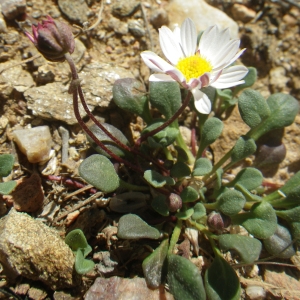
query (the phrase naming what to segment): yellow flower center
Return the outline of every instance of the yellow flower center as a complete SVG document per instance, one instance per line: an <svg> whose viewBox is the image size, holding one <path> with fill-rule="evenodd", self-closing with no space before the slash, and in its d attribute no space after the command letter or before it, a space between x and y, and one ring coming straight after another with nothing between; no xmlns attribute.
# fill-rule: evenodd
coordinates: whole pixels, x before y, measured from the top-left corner
<svg viewBox="0 0 300 300"><path fill-rule="evenodd" d="M207 72L209 72L213 69L211 63L204 58L196 54L195 55L180 59L175 67L180 70L185 77L187 82L192 78L197 78Z"/></svg>

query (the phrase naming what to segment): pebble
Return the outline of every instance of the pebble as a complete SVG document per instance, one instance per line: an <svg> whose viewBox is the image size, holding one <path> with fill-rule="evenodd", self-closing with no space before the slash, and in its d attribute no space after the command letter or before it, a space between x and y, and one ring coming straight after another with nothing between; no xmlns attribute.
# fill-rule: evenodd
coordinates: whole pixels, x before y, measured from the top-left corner
<svg viewBox="0 0 300 300"><path fill-rule="evenodd" d="M272 90L272 92L279 92L285 89L287 83L290 79L289 77L285 76L286 74L284 67L280 66L278 67L272 68L270 72L270 83Z"/></svg>
<svg viewBox="0 0 300 300"><path fill-rule="evenodd" d="M218 25L220 29L226 28L230 28L230 34L232 38L238 38L238 24L224 13L220 10L207 4L204 0L191 0L187 1L177 0L171 0L165 8L168 13L169 17L170 25L169 25L172 30L178 25L180 26L187 17L191 18L194 22L198 31L204 30L208 27L214 25Z"/></svg>
<svg viewBox="0 0 300 300"><path fill-rule="evenodd" d="M47 64L40 66L38 69L36 80L39 84L44 84L49 83L54 81L55 75L48 64Z"/></svg>
<svg viewBox="0 0 300 300"><path fill-rule="evenodd" d="M108 27L114 31L114 32L118 34L125 35L128 33L128 24L119 20L120 19L114 18L116 17L111 17L108 23Z"/></svg>
<svg viewBox="0 0 300 300"><path fill-rule="evenodd" d="M49 128L48 126L33 127L35 128L15 130L13 133L14 140L18 146L21 152L26 155L27 158L30 163L37 163L42 162L49 159L50 152L52 143L52 139Z"/></svg>
<svg viewBox="0 0 300 300"><path fill-rule="evenodd" d="M151 13L150 18L150 22L153 26L153 27L157 29L163 26L164 25L168 25L169 21L168 13L167 13L165 9L161 8L157 9L154 9Z"/></svg>
<svg viewBox="0 0 300 300"><path fill-rule="evenodd" d="M26 12L26 0L0 0L0 4L2 13L8 20L11 20L20 15Z"/></svg>
<svg viewBox="0 0 300 300"><path fill-rule="evenodd" d="M261 300L266 299L266 292L264 288L260 286L248 286L245 291L247 296L252 300Z"/></svg>
<svg viewBox="0 0 300 300"><path fill-rule="evenodd" d="M30 73L26 71L19 65L20 66L15 66L11 68L9 68L3 72L2 72L0 81L2 81L1 86L3 84L9 86L13 86L14 89L18 92L22 93L35 85L34 81ZM12 61L8 61L1 64L1 68L5 68L12 65ZM0 95L1 93L1 87L0 89ZM4 93L6 93L5 90Z"/></svg>
<svg viewBox="0 0 300 300"><path fill-rule="evenodd" d="M9 121L3 114L0 118L0 134L2 134L6 128L7 125Z"/></svg>
<svg viewBox="0 0 300 300"><path fill-rule="evenodd" d="M28 109L32 110L33 115L37 116L43 119L52 120L59 120L71 125L77 124L77 120L74 116L72 95L68 94L68 87L63 85L59 82L54 82L45 85L28 89L24 94L24 96L27 101ZM127 69L112 64L98 63L97 62L86 65L79 74L79 78L81 79L81 85L87 102L92 112L96 107L102 110L107 109L111 102L112 98L112 88L115 81L121 78L133 77L133 74ZM87 116L82 107L80 107L80 112L82 117Z"/></svg>
<svg viewBox="0 0 300 300"><path fill-rule="evenodd" d="M19 181L17 186L11 194L14 208L18 211L23 212L35 212L41 209L43 204L44 198L44 194L43 189L41 183L41 178L37 173L33 173L29 178L23 178Z"/></svg>
<svg viewBox="0 0 300 300"><path fill-rule="evenodd" d="M41 222L31 217L25 213L20 213L12 208L8 215L0 219L0 262L4 268L4 273L10 280L14 280L18 275L36 281L41 281L54 290L69 288L78 284L77 277L74 271L74 256L72 251L60 237L57 232Z"/></svg>
<svg viewBox="0 0 300 300"><path fill-rule="evenodd" d="M232 6L231 11L232 14L234 19L238 21L242 21L243 23L247 23L254 19L256 15L256 12L253 10L241 4L236 3Z"/></svg>
<svg viewBox="0 0 300 300"><path fill-rule="evenodd" d="M5 19L4 19L2 14L0 14L0 33L4 33L7 32L7 28L6 24Z"/></svg>
<svg viewBox="0 0 300 300"><path fill-rule="evenodd" d="M112 9L112 13L117 16L122 17L128 16L134 13L140 4L141 3L135 0L117 0L113 6Z"/></svg>
<svg viewBox="0 0 300 300"><path fill-rule="evenodd" d="M136 20L132 20L128 22L128 28L131 33L136 37L143 37L145 35L145 31L144 27L141 23L140 21Z"/></svg>
<svg viewBox="0 0 300 300"><path fill-rule="evenodd" d="M83 23L87 22L88 21L88 17L87 16L89 12L89 8L87 4L84 0L58 0L58 5L61 11L72 21L78 24L83 25Z"/></svg>

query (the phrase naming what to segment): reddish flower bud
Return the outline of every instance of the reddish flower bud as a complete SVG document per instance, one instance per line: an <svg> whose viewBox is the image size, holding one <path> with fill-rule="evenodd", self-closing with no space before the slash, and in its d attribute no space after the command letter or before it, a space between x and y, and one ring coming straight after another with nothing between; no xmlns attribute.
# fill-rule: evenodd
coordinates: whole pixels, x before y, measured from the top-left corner
<svg viewBox="0 0 300 300"><path fill-rule="evenodd" d="M174 212L175 212L180 209L181 209L182 205L182 200L180 196L174 193L171 193L168 198L167 201L169 209L169 211Z"/></svg>
<svg viewBox="0 0 300 300"><path fill-rule="evenodd" d="M73 53L75 46L75 41L71 29L67 24L54 20L49 16L47 16L47 20L44 20L36 26L32 24L32 29L33 35L27 32L24 32L27 36L33 43L41 54L48 60L56 62L60 62L65 60L64 54L69 53Z"/></svg>

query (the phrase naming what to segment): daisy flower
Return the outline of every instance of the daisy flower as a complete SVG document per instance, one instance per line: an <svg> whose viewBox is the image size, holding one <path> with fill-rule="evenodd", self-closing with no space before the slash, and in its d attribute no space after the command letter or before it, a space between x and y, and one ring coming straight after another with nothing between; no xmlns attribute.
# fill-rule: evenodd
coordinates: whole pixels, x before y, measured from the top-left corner
<svg viewBox="0 0 300 300"><path fill-rule="evenodd" d="M162 74L152 74L149 79L151 81L177 81L182 87L191 91L193 95L196 109L201 113L205 114L209 114L211 110L211 102L206 94L201 91L201 88L209 86L220 89L229 88L244 83L243 79L249 70L246 67L241 65L229 66L238 59L245 49L239 51L240 39L230 39L229 29L219 30L217 26L212 26L206 29L203 33L200 40L199 45L197 45L197 33L196 28L192 20L188 18L183 22L181 28L178 27L172 32L166 25L159 29L159 38L162 51L169 62L166 61L153 52L149 51L142 52L141 56L147 66L154 71Z"/></svg>

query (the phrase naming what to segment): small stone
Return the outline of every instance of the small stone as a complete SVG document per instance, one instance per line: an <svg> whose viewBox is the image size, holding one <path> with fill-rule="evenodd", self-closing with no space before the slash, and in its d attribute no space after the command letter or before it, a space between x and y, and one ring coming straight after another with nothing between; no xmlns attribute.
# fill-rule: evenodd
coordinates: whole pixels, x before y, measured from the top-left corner
<svg viewBox="0 0 300 300"><path fill-rule="evenodd" d="M25 178L21 179L14 191L11 194L13 202L14 207L17 211L26 212L35 212L41 209L43 204L44 198L44 194L43 189L41 183L41 178L37 173L33 173L30 178Z"/></svg>
<svg viewBox="0 0 300 300"><path fill-rule="evenodd" d="M47 293L41 289L35 288L36 287L31 287L28 292L28 297L33 300L42 300L46 298L47 297Z"/></svg>
<svg viewBox="0 0 300 300"><path fill-rule="evenodd" d="M2 14L0 14L0 33L4 33L7 32L7 28L6 23L4 19Z"/></svg>
<svg viewBox="0 0 300 300"><path fill-rule="evenodd" d="M145 30L143 26L140 21L136 20L131 20L133 21L129 21L128 26L129 31L135 36L138 37L143 37L145 34Z"/></svg>
<svg viewBox="0 0 300 300"><path fill-rule="evenodd" d="M8 215L0 219L0 263L3 265L4 273L9 279L14 280L18 275L36 281L41 281L54 290L69 288L77 284L77 277L74 271L74 265L75 259L72 251L60 237L55 230L50 228L41 222L31 217L25 213L20 213L12 208Z"/></svg>
<svg viewBox="0 0 300 300"><path fill-rule="evenodd" d="M1 75L0 83L1 87L3 85L9 87L9 91L5 92L7 93L11 90L10 85L15 90L21 93L25 92L28 89L34 86L35 84L32 77L30 73L24 70L23 70L22 66L18 65L20 66L15 66L11 68L6 69ZM6 68L12 65L12 61L8 61L1 64L1 68ZM1 90L0 93L2 93Z"/></svg>
<svg viewBox="0 0 300 300"><path fill-rule="evenodd" d="M278 92L280 92L285 89L287 83L290 79L289 77L285 76L286 74L285 68L281 66L277 66L279 67L272 68L270 72L270 83L272 90L273 93Z"/></svg>
<svg viewBox="0 0 300 300"><path fill-rule="evenodd" d="M102 278L98 277L90 288L85 295L84 300L113 300L117 299L152 300L161 299L170 300L174 300L173 296L168 292L161 289L149 289L144 278L140 278L136 277L131 279L118 277L115 276L110 278Z"/></svg>
<svg viewBox="0 0 300 300"><path fill-rule="evenodd" d="M16 130L13 132L14 140L18 146L22 153L26 155L29 162L32 163L37 163L42 162L48 159L50 153L52 141L50 131L48 126L33 127L35 128Z"/></svg>
<svg viewBox="0 0 300 300"><path fill-rule="evenodd" d="M4 131L9 121L3 114L0 118L0 133L1 135Z"/></svg>
<svg viewBox="0 0 300 300"><path fill-rule="evenodd" d="M55 76L48 64L47 64L40 66L38 69L37 77L36 79L39 84L44 84L49 83L54 81Z"/></svg>
<svg viewBox="0 0 300 300"><path fill-rule="evenodd" d="M154 9L151 14L150 18L150 22L153 26L153 27L157 29L163 26L164 25L168 25L169 21L168 14L163 8L158 8L160 9Z"/></svg>
<svg viewBox="0 0 300 300"><path fill-rule="evenodd" d="M112 9L112 13L117 16L122 17L128 16L134 13L140 4L141 3L135 0L117 0L113 6Z"/></svg>
<svg viewBox="0 0 300 300"><path fill-rule="evenodd" d="M247 296L252 300L261 300L266 299L266 292L264 288L260 286L248 286L245 291Z"/></svg>
<svg viewBox="0 0 300 300"><path fill-rule="evenodd" d="M241 4L236 3L232 6L231 11L234 19L238 21L242 21L243 23L247 23L254 19L256 15L256 12L253 10Z"/></svg>
<svg viewBox="0 0 300 300"><path fill-rule="evenodd" d="M125 35L128 33L128 24L119 20L119 19L113 17L112 16L108 22L108 27L114 31L114 32L118 34Z"/></svg>
<svg viewBox="0 0 300 300"><path fill-rule="evenodd" d="M2 12L2 13L7 19L11 20L20 15L26 12L26 0L0 0L0 4Z"/></svg>
<svg viewBox="0 0 300 300"><path fill-rule="evenodd" d="M89 7L88 6L84 0L58 0L58 5L60 9L71 21L75 22L80 25L88 21L87 15L89 11Z"/></svg>

